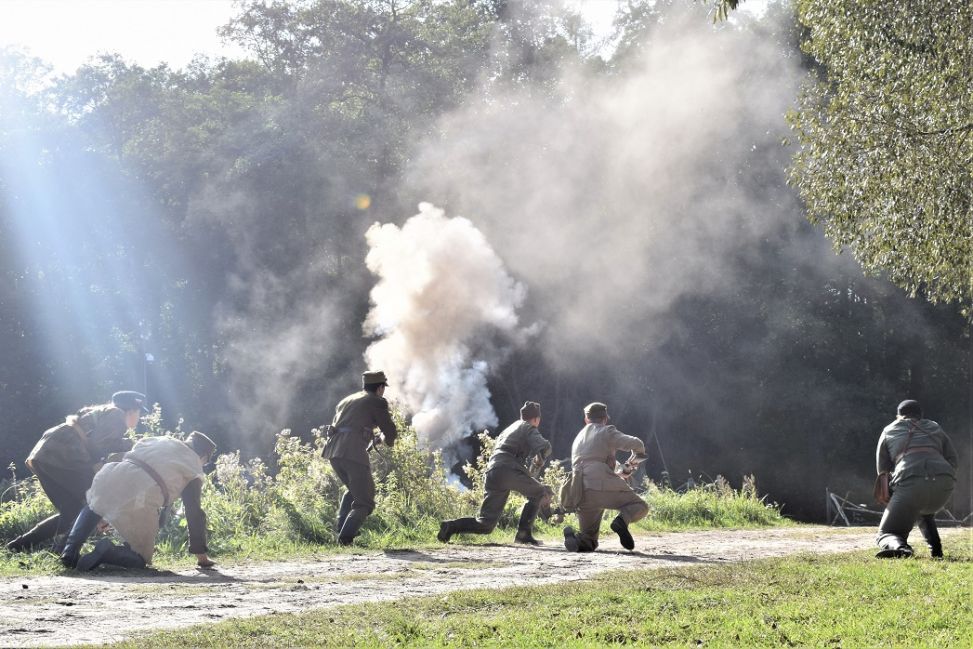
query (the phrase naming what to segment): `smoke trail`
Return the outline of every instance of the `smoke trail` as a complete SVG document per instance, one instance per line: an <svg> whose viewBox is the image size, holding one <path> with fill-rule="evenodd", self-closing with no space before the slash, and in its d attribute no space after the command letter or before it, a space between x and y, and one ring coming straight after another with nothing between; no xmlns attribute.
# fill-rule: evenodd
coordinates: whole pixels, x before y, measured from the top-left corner
<svg viewBox="0 0 973 649"><path fill-rule="evenodd" d="M510 277L501 261L479 230L465 217L446 218L443 211L427 203L421 203L418 212L400 227L390 224L371 226L366 235L370 250L366 258L367 268L379 278L371 293L372 307L363 326L366 334L381 337L367 348L365 356L370 367L383 369L389 377L395 400L413 415L413 423L425 447L444 448L475 428L497 425L486 380L492 366L502 356L498 346L490 343L498 337L509 342L521 340L530 333L519 327L516 311L525 298L525 288Z"/></svg>

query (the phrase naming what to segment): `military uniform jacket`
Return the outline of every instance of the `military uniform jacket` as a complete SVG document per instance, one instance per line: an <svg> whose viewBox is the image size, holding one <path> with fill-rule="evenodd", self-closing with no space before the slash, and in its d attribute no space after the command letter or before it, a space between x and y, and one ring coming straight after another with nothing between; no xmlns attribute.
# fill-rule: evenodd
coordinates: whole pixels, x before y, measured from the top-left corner
<svg viewBox="0 0 973 649"><path fill-rule="evenodd" d="M616 451L633 451L645 454L645 444L638 438L624 434L613 426L592 423L587 425L577 435L572 446L572 465L582 471L584 490L617 491L631 490L630 485L615 473Z"/></svg>
<svg viewBox="0 0 973 649"><path fill-rule="evenodd" d="M341 458L370 466L367 449L371 442L374 429L379 428L382 432L387 445L392 446L397 436L397 431L392 420L387 399L363 390L343 399L336 408L336 413L332 423L332 432L323 450L323 457L328 459Z"/></svg>
<svg viewBox="0 0 973 649"><path fill-rule="evenodd" d="M522 420L513 423L502 432L497 439L488 466L488 470L498 466L507 466L517 468L528 474L526 466L528 459L535 455L539 455L543 458L547 458L552 452L551 444L542 436L538 430L528 422Z"/></svg>
<svg viewBox="0 0 973 649"><path fill-rule="evenodd" d="M128 451L131 447L133 442L124 436L127 431L124 411L111 405L83 409L76 415L69 416L64 423L46 431L32 450L27 461L29 465L36 462L50 469L86 467L92 468L111 453Z"/></svg>
<svg viewBox="0 0 973 649"><path fill-rule="evenodd" d="M876 467L878 473L892 472L890 483L894 484L905 478L917 475L927 477L943 475L955 476L955 471L958 464L958 455L950 440L938 424L933 420L898 419L887 426L881 433L876 452ZM914 426L914 431L910 441L909 432Z"/></svg>

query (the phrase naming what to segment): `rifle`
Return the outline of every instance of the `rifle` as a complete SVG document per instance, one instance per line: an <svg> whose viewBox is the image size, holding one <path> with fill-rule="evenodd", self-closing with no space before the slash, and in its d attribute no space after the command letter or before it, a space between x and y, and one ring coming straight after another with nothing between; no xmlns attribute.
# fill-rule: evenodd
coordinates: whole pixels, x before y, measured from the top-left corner
<svg viewBox="0 0 973 649"><path fill-rule="evenodd" d="M624 463L616 463L615 473L624 480L629 480L638 468L640 464L648 459L647 454L631 451L629 456Z"/></svg>

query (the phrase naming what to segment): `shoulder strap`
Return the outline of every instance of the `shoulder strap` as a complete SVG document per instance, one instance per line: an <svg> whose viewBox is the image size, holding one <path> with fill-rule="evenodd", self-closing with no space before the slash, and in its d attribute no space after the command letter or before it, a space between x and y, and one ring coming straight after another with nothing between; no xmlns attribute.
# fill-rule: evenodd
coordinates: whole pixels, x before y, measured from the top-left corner
<svg viewBox="0 0 973 649"><path fill-rule="evenodd" d="M912 438L915 431L918 427L914 420L910 420L910 427L906 443L901 452L896 456L894 464L898 464L906 453L911 443Z"/></svg>
<svg viewBox="0 0 973 649"><path fill-rule="evenodd" d="M161 489L164 500L164 507L168 507L170 504L170 495L167 486L159 474L147 463L137 458L129 456L125 456L124 460L136 465L145 471L157 484Z"/></svg>

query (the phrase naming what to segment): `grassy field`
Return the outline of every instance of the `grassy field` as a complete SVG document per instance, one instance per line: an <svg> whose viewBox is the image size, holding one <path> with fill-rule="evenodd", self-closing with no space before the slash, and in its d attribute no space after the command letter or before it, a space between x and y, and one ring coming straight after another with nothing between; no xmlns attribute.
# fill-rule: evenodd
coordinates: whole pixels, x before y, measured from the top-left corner
<svg viewBox="0 0 973 649"><path fill-rule="evenodd" d="M589 581L552 586L457 592L450 595L344 607L295 615L278 615L226 622L152 635L117 646L139 648L308 646L411 647L450 646L582 647L630 644L654 646L765 647L796 646L837 647L970 647L973 640L973 550L968 534L948 541L946 561L921 559L886 561L874 559L870 550L842 555L794 557L734 564L616 573Z"/></svg>

